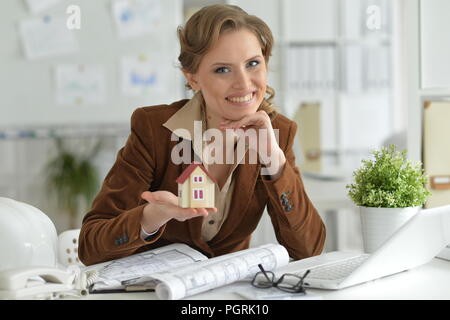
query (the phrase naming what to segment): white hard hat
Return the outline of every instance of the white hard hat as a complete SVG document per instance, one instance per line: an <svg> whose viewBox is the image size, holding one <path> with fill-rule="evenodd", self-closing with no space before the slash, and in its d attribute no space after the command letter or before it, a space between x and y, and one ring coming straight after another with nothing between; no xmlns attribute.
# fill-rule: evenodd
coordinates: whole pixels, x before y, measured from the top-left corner
<svg viewBox="0 0 450 320"><path fill-rule="evenodd" d="M40 210L28 204L7 198L0 197L0 271L15 268L35 266L40 266L57 267L57 233L54 225L50 219Z"/></svg>

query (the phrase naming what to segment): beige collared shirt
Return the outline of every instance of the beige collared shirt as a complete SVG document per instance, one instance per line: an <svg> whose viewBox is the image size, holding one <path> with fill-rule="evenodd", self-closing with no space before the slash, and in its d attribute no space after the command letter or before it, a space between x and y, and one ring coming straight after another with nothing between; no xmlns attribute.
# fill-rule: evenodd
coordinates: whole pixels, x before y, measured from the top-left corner
<svg viewBox="0 0 450 320"><path fill-rule="evenodd" d="M201 93L196 93L192 98L165 123L162 125L170 130L185 139L191 140L194 147L194 152L202 161L205 168L208 169L208 163L204 161L203 157L199 156L201 152L195 146L202 144L203 154L209 154L207 151L208 145L203 139L205 129L202 125L202 136L198 137L194 135L194 121L202 121L203 117L202 112L202 108L203 98ZM220 189L218 184L215 184L215 206L218 212L211 213L203 220L202 229L202 238L206 241L210 241L219 231L227 217L231 202L234 189L234 184L233 173L238 165L242 160L243 156L241 159L237 159L233 165L228 177L222 189ZM191 136L186 136L188 131ZM200 142L195 139L202 139ZM186 129L182 130L174 131L178 129ZM247 151L247 145L245 150Z"/></svg>

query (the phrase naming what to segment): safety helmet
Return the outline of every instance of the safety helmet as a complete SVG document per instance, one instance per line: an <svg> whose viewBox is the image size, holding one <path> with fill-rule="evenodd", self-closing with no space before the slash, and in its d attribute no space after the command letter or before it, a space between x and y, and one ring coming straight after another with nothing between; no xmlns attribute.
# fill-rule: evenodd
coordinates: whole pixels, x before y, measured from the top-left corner
<svg viewBox="0 0 450 320"><path fill-rule="evenodd" d="M53 222L40 210L28 204L4 197L0 197L0 271L23 267L40 266L57 267L57 233Z"/></svg>

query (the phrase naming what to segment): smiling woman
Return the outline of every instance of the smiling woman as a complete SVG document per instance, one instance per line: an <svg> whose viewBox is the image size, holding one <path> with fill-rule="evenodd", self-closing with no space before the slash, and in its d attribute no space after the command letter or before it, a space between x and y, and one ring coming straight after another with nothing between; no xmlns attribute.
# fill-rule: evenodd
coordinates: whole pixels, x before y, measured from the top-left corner
<svg viewBox="0 0 450 320"><path fill-rule="evenodd" d="M254 99L252 104L264 111L270 116L275 116L272 100L275 94L274 90L266 84L267 76L267 68L272 52L274 39L271 30L260 18L247 14L237 6L226 6L216 5L203 8L188 21L184 27L179 27L178 32L181 48L179 59L182 70L188 80L186 87L197 91L201 90L201 84L205 85L206 80L215 80L209 85L219 87L216 81L227 81L226 86L221 90L229 90L221 95L220 99L237 98L235 102L242 100L249 100L250 93ZM242 81L249 80L251 74L256 88L248 87L254 84L238 83L236 88L231 88L232 81ZM196 75L205 81L196 84ZM205 100L209 99L208 93L202 92L205 96ZM247 70L248 77L245 79L245 70ZM268 98L264 99L265 93L269 94ZM212 74L207 78L208 72ZM231 77L228 73L232 73Z"/></svg>
<svg viewBox="0 0 450 320"><path fill-rule="evenodd" d="M236 31L232 30L222 34L219 39L203 58L196 73L184 72L190 86L196 91L201 91L206 103L208 118L213 127L225 120L238 120L247 115L254 114L259 108L266 92L267 70L260 43L254 34L246 29L240 29Z"/></svg>
<svg viewBox="0 0 450 320"><path fill-rule="evenodd" d="M120 150L115 164L106 177L101 190L83 221L79 244L79 258L87 265L126 256L177 242L185 243L212 257L248 248L251 235L257 226L266 206L278 240L295 260L322 253L325 237L324 224L306 193L294 157L293 144L297 127L295 123L275 111L272 102L274 91L267 84L267 68L273 44L272 32L262 20L247 13L237 6L225 5L206 6L192 16L184 27L178 28L181 51L179 57L181 69L187 81L187 87L196 92L192 99L178 101L168 105L143 107L136 110L131 117L131 133L124 148ZM235 160L227 163L205 162L201 163L216 182L214 189L214 208L183 208L179 206L177 179L192 162L202 162L198 149L199 143L218 158ZM203 132L213 128L223 136L213 137L227 142L220 149L211 141L202 141L202 135L196 136L193 129L200 122ZM180 140L190 148L189 162L182 163L172 160L172 152ZM237 147L251 130L257 134L257 143L245 143L245 152L238 153ZM257 164L245 160L252 152L257 155ZM223 153L224 157L218 157L216 153Z"/></svg>

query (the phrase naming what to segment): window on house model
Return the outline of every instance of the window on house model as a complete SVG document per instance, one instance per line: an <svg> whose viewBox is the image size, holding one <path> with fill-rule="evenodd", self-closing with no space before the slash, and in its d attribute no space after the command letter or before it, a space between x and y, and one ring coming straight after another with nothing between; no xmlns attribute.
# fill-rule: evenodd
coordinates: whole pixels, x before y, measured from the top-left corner
<svg viewBox="0 0 450 320"><path fill-rule="evenodd" d="M198 188L200 189L193 189L193 199L196 200L204 200L204 195L203 188Z"/></svg>
<svg viewBox="0 0 450 320"><path fill-rule="evenodd" d="M193 181L197 183L202 183L203 181L203 176L193 176Z"/></svg>

